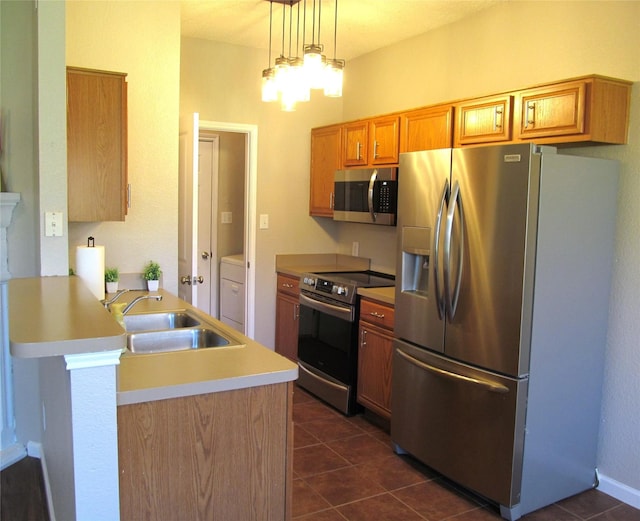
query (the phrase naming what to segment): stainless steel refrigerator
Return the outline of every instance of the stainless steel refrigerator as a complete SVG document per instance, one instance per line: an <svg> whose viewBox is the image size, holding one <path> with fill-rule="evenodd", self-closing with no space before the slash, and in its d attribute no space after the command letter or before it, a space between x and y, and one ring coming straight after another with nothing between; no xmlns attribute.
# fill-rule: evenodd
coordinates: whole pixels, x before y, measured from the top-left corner
<svg viewBox="0 0 640 521"><path fill-rule="evenodd" d="M615 229L618 163L561 154L555 148L516 143L512 145L439 150L401 154L399 174L396 315L393 367L391 436L398 452L407 452L450 479L498 504L503 518L512 519L597 485L596 457Z"/></svg>

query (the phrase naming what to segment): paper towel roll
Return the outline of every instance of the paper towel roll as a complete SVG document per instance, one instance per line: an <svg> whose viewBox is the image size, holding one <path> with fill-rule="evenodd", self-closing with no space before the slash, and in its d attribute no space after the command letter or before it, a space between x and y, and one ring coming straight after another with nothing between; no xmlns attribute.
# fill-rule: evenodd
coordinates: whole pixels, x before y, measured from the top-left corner
<svg viewBox="0 0 640 521"><path fill-rule="evenodd" d="M76 249L76 274L80 277L95 296L100 300L105 299L105 282L104 278L105 264L105 253L104 246L78 246Z"/></svg>

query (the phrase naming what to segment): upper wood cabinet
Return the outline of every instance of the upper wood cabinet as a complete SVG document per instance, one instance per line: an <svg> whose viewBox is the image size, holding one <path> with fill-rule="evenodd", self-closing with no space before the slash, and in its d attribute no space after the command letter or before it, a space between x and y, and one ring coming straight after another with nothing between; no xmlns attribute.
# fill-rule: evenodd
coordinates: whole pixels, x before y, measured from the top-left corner
<svg viewBox="0 0 640 521"><path fill-rule="evenodd" d="M368 120L363 120L345 124L343 128L343 167L351 167L386 165L398 164L399 159L399 140L400 116L393 115L379 117Z"/></svg>
<svg viewBox="0 0 640 521"><path fill-rule="evenodd" d="M454 110L452 105L443 105L405 112L401 116L400 141L400 153L445 148L451 147L453 140L453 118Z"/></svg>
<svg viewBox="0 0 640 521"><path fill-rule="evenodd" d="M511 140L511 118L513 103L513 95L505 95L494 97L489 97L458 103L455 108L457 115L455 133L454 146L458 147L468 145L505 142Z"/></svg>
<svg viewBox="0 0 640 521"><path fill-rule="evenodd" d="M127 91L126 74L67 67L67 157L68 179L68 221L123 221L127 212Z"/></svg>
<svg viewBox="0 0 640 521"><path fill-rule="evenodd" d="M626 143L631 84L627 82L600 77L594 76L578 80L559 83L520 91L516 99L515 140L533 140L537 143L548 143L585 141L618 144Z"/></svg>
<svg viewBox="0 0 640 521"><path fill-rule="evenodd" d="M368 164L369 121L357 121L359 122L348 123L343 126L343 155L342 162L344 167L365 166Z"/></svg>
<svg viewBox="0 0 640 521"><path fill-rule="evenodd" d="M375 118L370 121L370 130L371 140L369 165L383 165L396 164L399 162L400 116L384 116Z"/></svg>
<svg viewBox="0 0 640 521"><path fill-rule="evenodd" d="M334 191L334 172L341 168L341 161L342 125L335 125L327 127L312 129L311 134L311 157L310 180L310 198L309 211L310 215L331 217L333 213Z"/></svg>

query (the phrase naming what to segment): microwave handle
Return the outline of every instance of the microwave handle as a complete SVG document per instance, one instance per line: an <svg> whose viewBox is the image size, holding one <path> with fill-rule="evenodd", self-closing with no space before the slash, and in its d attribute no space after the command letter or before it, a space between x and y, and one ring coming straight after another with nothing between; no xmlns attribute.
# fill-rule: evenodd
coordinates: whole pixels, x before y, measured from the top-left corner
<svg viewBox="0 0 640 521"><path fill-rule="evenodd" d="M376 223L376 214L374 210L373 198L374 192L374 187L377 177L378 172L375 168L371 175L369 183L368 196L368 206L369 212L371 216L372 222Z"/></svg>

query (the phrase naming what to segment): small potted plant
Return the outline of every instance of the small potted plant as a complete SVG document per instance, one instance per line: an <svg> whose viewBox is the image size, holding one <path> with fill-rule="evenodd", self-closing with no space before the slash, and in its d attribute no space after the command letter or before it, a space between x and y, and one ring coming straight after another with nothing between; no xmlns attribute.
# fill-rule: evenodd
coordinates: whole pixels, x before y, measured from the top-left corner
<svg viewBox="0 0 640 521"><path fill-rule="evenodd" d="M118 291L119 271L117 267L111 268L106 268L105 273L105 277L106 289L107 293L115 293Z"/></svg>
<svg viewBox="0 0 640 521"><path fill-rule="evenodd" d="M159 279L162 272L158 263L153 261L149 261L149 263L145 265L143 274L144 278L147 282L148 290L151 291L157 291L159 286Z"/></svg>

